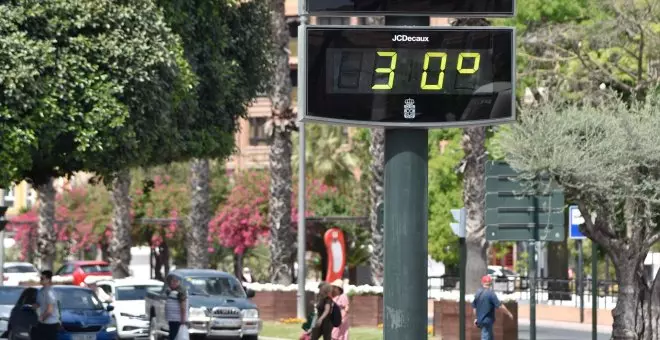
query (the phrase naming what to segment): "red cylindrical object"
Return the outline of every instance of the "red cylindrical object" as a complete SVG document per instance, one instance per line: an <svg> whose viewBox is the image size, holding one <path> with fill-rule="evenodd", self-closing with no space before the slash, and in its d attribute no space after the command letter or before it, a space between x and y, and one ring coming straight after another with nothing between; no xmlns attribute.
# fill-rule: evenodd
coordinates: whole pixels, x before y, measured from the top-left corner
<svg viewBox="0 0 660 340"><path fill-rule="evenodd" d="M338 228L332 228L327 230L324 236L324 241L328 257L327 268L326 282L332 282L338 279L342 279L346 264L346 251L344 235L343 231Z"/></svg>

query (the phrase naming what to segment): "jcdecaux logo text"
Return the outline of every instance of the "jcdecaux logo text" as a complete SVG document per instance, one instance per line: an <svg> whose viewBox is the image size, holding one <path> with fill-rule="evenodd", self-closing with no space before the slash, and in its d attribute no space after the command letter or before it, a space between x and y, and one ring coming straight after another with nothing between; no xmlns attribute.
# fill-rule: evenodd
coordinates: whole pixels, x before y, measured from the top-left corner
<svg viewBox="0 0 660 340"><path fill-rule="evenodd" d="M429 42L429 37L412 36L404 35L395 35L392 40L393 41L399 41L408 42L406 41L415 42Z"/></svg>

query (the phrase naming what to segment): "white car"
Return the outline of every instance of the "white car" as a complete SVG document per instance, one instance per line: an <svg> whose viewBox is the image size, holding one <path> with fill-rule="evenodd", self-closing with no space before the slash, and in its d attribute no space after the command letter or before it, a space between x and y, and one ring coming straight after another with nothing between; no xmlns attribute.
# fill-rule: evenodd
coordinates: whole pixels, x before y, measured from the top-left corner
<svg viewBox="0 0 660 340"><path fill-rule="evenodd" d="M28 262L6 262L3 267L4 269L4 285L9 286L18 286L22 282L28 282L30 281L39 282L40 275L36 267L32 264Z"/></svg>
<svg viewBox="0 0 660 340"><path fill-rule="evenodd" d="M164 282L148 279L127 278L125 279L102 280L96 281L96 285L112 297L112 304L114 307L112 314L116 321L118 336L121 339L148 339L149 320L145 312L145 297L148 291L159 292L162 288Z"/></svg>
<svg viewBox="0 0 660 340"><path fill-rule="evenodd" d="M519 274L516 273L501 266L488 266L488 273L494 280L494 286L495 290L504 292L510 294L515 292L516 284L516 280L519 279Z"/></svg>

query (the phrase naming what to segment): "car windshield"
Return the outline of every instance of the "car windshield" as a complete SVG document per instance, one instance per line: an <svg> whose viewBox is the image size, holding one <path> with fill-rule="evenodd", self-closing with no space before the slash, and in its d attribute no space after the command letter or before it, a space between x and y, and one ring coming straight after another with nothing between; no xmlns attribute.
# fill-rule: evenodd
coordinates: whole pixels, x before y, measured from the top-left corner
<svg viewBox="0 0 660 340"><path fill-rule="evenodd" d="M183 280L190 295L205 295L226 296L240 298L245 298L246 296L245 292L239 281L232 277L188 277Z"/></svg>
<svg viewBox="0 0 660 340"><path fill-rule="evenodd" d="M18 300L20 296L24 289L24 287L2 287L0 290L0 305L14 305Z"/></svg>
<svg viewBox="0 0 660 340"><path fill-rule="evenodd" d="M156 293L161 290L161 286L153 285L134 285L130 286L117 286L115 289L115 300L119 301L138 300L144 300L146 296L147 292L152 292Z"/></svg>
<svg viewBox="0 0 660 340"><path fill-rule="evenodd" d="M36 268L32 265L28 264L24 265L16 265L8 266L4 267L4 273L35 273L37 272Z"/></svg>
<svg viewBox="0 0 660 340"><path fill-rule="evenodd" d="M98 264L95 264L91 265L81 265L80 268L82 269L84 273L94 273L109 272L111 271L109 265Z"/></svg>
<svg viewBox="0 0 660 340"><path fill-rule="evenodd" d="M90 310L95 310L104 309L103 305L101 302L91 290L87 289L79 289L55 289L58 301L60 305L61 309Z"/></svg>

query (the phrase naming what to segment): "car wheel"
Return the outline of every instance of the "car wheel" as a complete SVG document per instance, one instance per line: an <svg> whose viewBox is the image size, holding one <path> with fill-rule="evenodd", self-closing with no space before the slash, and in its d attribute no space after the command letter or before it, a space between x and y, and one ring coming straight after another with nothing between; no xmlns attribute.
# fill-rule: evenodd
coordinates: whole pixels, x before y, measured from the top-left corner
<svg viewBox="0 0 660 340"><path fill-rule="evenodd" d="M152 340L162 340L162 338L157 332L157 327L155 315L150 318L149 329L149 339Z"/></svg>
<svg viewBox="0 0 660 340"><path fill-rule="evenodd" d="M258 335L247 335L242 337L242 340L258 340Z"/></svg>

